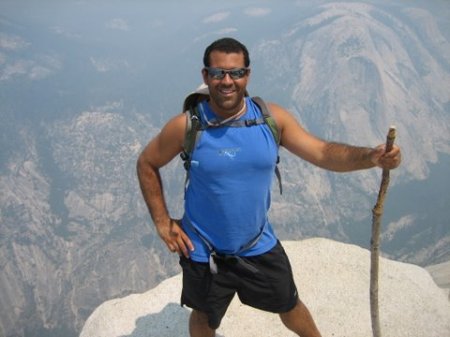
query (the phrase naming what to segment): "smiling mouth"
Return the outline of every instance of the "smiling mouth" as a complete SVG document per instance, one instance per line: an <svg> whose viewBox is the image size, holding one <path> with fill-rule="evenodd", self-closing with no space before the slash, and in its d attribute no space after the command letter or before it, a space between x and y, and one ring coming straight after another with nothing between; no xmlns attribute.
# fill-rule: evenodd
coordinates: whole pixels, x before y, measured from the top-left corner
<svg viewBox="0 0 450 337"><path fill-rule="evenodd" d="M222 95L227 96L231 95L235 93L235 90L231 89L220 89L219 91Z"/></svg>

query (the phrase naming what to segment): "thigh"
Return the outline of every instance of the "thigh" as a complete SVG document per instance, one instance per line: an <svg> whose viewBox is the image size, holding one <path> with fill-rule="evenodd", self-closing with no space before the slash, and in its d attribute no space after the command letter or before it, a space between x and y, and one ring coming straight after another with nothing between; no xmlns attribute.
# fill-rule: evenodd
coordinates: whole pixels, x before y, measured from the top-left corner
<svg viewBox="0 0 450 337"><path fill-rule="evenodd" d="M209 264L196 262L184 257L180 257L180 264L183 270L183 286L181 298L181 305L185 305L191 308L204 313L208 316L208 323L211 329L217 329L226 311L236 292L236 288L233 284L232 278L228 279L227 275L214 275L210 273Z"/></svg>
<svg viewBox="0 0 450 337"><path fill-rule="evenodd" d="M289 311L296 306L298 298L297 290L295 284L290 263L282 245L278 242L276 246L270 251L259 256L245 258L247 262L252 264L258 271L251 277L244 276L241 281L241 286L238 292L239 298L243 303L259 309L276 313L281 313Z"/></svg>

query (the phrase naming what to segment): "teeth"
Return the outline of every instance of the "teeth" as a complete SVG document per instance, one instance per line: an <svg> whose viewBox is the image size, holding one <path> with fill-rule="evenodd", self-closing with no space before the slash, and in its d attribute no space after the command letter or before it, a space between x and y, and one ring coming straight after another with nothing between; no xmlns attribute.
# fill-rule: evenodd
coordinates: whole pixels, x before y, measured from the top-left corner
<svg viewBox="0 0 450 337"><path fill-rule="evenodd" d="M232 90L221 90L221 92L226 94L231 93L234 91Z"/></svg>

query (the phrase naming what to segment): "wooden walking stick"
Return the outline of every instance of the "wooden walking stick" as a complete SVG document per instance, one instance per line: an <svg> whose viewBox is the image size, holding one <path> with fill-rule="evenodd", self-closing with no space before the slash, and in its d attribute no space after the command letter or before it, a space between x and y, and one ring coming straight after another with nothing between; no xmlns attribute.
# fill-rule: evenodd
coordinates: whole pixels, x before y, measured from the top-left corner
<svg viewBox="0 0 450 337"><path fill-rule="evenodd" d="M372 211L372 227L371 250L370 290L370 303L373 337L381 337L378 300L378 284L379 262L380 230L381 219L383 214L384 201L390 179L390 170L386 169L383 169L382 174L382 178L378 195L377 201ZM396 135L396 128L392 125L388 132L385 151L388 152L392 149Z"/></svg>

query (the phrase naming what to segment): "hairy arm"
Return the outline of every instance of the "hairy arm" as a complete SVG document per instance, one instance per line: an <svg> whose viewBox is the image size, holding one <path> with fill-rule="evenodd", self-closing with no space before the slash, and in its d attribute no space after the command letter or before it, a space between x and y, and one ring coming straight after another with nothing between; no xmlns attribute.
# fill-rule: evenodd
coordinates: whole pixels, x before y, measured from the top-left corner
<svg viewBox="0 0 450 337"><path fill-rule="evenodd" d="M178 154L182 151L182 146L184 138L186 119L185 115L180 114L169 121L155 138L153 138L140 154L137 161L137 174L142 194L156 228L161 238L172 252L189 256L189 251L194 249L191 242L180 226L180 221L170 217L165 200L163 190L163 186L160 174L159 169L168 163Z"/></svg>
<svg viewBox="0 0 450 337"><path fill-rule="evenodd" d="M382 168L391 169L395 168L400 164L401 158L400 150L396 145L389 153L385 153L385 145L380 145L374 148L355 146L334 142L325 141L311 134L304 129L291 114L281 107L272 103L270 106L272 112L281 132L281 145L294 154L306 160L319 167L329 170L339 172L345 172L371 168L377 166Z"/></svg>

